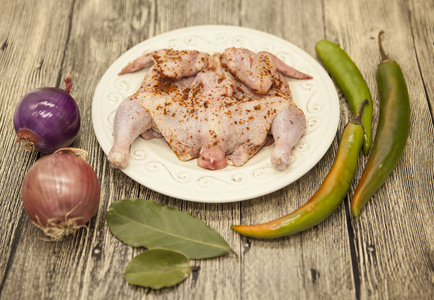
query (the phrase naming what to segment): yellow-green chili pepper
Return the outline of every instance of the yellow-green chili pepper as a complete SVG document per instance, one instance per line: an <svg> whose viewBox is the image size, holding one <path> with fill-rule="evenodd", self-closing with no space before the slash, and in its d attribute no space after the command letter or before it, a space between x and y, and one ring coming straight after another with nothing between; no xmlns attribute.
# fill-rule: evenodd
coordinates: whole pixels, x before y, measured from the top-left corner
<svg viewBox="0 0 434 300"><path fill-rule="evenodd" d="M269 239L290 235L311 228L324 220L341 204L349 189L356 170L359 155L364 139L364 132L360 117L363 111L363 107L369 100L364 100L361 105L356 116L345 128L340 141L336 158L332 167L318 191L316 192L306 204L290 214L270 222L256 225L234 225L230 228L243 235L249 237Z"/></svg>
<svg viewBox="0 0 434 300"><path fill-rule="evenodd" d="M368 99L369 101L365 107L361 119L362 123L364 127L365 133L363 148L363 152L365 156L368 155L371 144L371 128L373 109L371 94L367 85L359 69L343 49L329 40L322 40L317 43L315 47L316 53L335 82L346 99L354 115L356 115L359 106L364 99Z"/></svg>
<svg viewBox="0 0 434 300"><path fill-rule="evenodd" d="M408 137L410 124L410 108L408 91L404 76L400 67L395 61L390 60L385 53L381 41L383 31L379 35L379 46L382 60L377 69L377 81L379 93L380 105L380 116L373 147L363 174L351 202L351 209L353 216L357 217L361 209L384 183L401 158Z"/></svg>

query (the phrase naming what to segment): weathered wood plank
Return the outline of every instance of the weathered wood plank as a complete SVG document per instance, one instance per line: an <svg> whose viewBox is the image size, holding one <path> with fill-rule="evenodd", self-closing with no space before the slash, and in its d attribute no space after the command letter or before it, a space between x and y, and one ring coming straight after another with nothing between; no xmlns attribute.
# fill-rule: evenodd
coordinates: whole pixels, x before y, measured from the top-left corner
<svg viewBox="0 0 434 300"><path fill-rule="evenodd" d="M264 298L277 299L283 295L288 298L293 299L332 297L351 299L355 298L351 260L348 239L345 210L341 207L326 221L313 229L293 236L273 241L267 241L244 239L242 292L249 298ZM321 1L254 1L245 1L242 25L266 31L281 37L300 47L316 58L314 49L316 42L324 38L324 29ZM295 210L306 202L320 185L332 165L338 144L336 139L320 163L298 181L271 195L249 201L241 204L241 221L245 224L259 223L278 218ZM342 133L349 111L342 107L342 120L337 133L337 137ZM248 10L252 6L258 6L258 10Z"/></svg>
<svg viewBox="0 0 434 300"><path fill-rule="evenodd" d="M355 248L360 285L358 297L364 298L421 298L426 299L432 297L432 257L433 241L428 237L433 235L433 226L432 222L433 212L432 192L423 187L433 185L433 150L431 146L421 150L420 145L429 145L433 135L433 129L422 82L415 55L407 4L406 2L395 2L393 6L388 2L372 1L368 2L348 1L345 6L339 1L325 1L326 36L337 42L345 49L358 65L366 78L374 99L374 129L378 121L378 98L375 77L376 66L379 62L377 39L378 32L384 28L386 32L384 44L387 52L400 63L409 86L412 113L410 135L403 157L389 179L363 210L360 218L351 220L354 238L351 242ZM362 168L360 168L355 180L360 179ZM426 247L415 246L421 243L426 243Z"/></svg>
<svg viewBox="0 0 434 300"><path fill-rule="evenodd" d="M74 2L65 3L64 7L50 7L50 2L43 2L37 6L41 11L36 10L33 18L28 15L22 16L31 23L27 27L39 31L35 42L30 38L22 37L16 41L18 49L22 47L23 51L27 50L25 46L26 41L48 56L41 59L48 70L40 76L45 79L54 73L54 80L44 85L54 85L57 78L70 74L74 79L72 94L79 105L82 119L81 133L74 146L90 150L90 163L97 171L98 176L103 185L101 199L110 200L110 192L109 179L112 184L123 183L119 178L115 181L101 171L108 168L105 158L96 141L93 131L90 113L91 103L96 85L100 78L112 61L124 51L126 45L118 45L114 36L122 36L122 32L113 36L109 24L119 16L118 8L107 6L108 12L104 11L104 2L98 7L93 7L90 2L84 3L84 9L79 5L73 6ZM52 298L63 298L65 294L72 299L78 299L84 292L95 291L102 295L100 290L88 286L88 275L85 271L89 260L98 257L101 245L93 228L105 230L104 215L108 202L103 201L96 217L91 221L88 235L82 230L76 237L57 243L47 243L39 240L41 233L24 217L21 222L21 238L12 249L16 254L12 258L14 263L9 269L2 295L11 299ZM122 187L128 186L127 195L138 194L138 185L124 176L129 182ZM120 272L115 274L116 286L121 286L124 282ZM17 289L15 284L18 277L25 283L22 289ZM95 23L98 31L88 34L89 27ZM26 70L17 69L12 65L10 69L18 73ZM54 65L46 63L56 57L58 58ZM20 202L19 209L15 209L15 214L22 211ZM96 11L100 19L94 23ZM21 34L26 33L26 27L15 26L24 30ZM59 30L57 36L49 30ZM23 177L17 175L11 178L16 180ZM101 286L103 291L111 286ZM54 17L47 17L51 11ZM26 59L33 58L27 54ZM33 71L35 65L30 65ZM57 22L55 26L50 22ZM28 33L33 36L32 30ZM16 199L20 199L19 194Z"/></svg>
<svg viewBox="0 0 434 300"><path fill-rule="evenodd" d="M0 100L0 187L2 192L0 214L0 299L121 299L128 298L165 299L275 299L332 298L358 299L408 298L433 299L434 220L433 216L434 152L432 141L434 134L432 114L433 101L432 4L428 1L299 1L229 1L202 0L177 1L173 0L125 1L0 1ZM388 53L402 65L410 90L412 117L410 137L402 160L385 185L365 208L358 220L349 217L348 200L327 220L313 229L294 236L273 241L246 239L230 230L230 224L263 222L282 216L303 204L319 186L333 163L340 135L350 116L345 100L341 97L341 122L334 143L319 164L297 182L272 194L240 203L224 204L193 203L164 196L137 184L118 170L111 169L96 139L91 122L91 103L95 89L101 77L114 60L128 49L145 39L172 29L203 24L240 25L261 30L281 37L299 46L315 57L314 44L325 37L341 45L359 66L371 89L374 101L378 101L374 72L379 61L376 37L380 29L386 29L385 46ZM22 209L20 191L22 179L28 169L41 154L24 152L15 143L12 118L15 107L22 95L35 87L62 85L61 79L69 74L74 80L72 94L78 103L82 117L81 133L74 146L89 150L89 162L96 171L101 184L101 204L98 212L89 225L89 231L83 230L61 242L49 243L41 240L42 232L33 226ZM109 232L104 219L105 212L110 204L121 198L145 198L186 211L201 219L221 234L239 256L232 254L216 259L193 261L202 267L179 286L157 291L128 285L122 274L127 263L144 249L134 249L120 242ZM375 104L374 129L378 121L378 103ZM360 167L366 163L366 158L360 157ZM356 180L362 175L359 167Z"/></svg>
<svg viewBox="0 0 434 300"><path fill-rule="evenodd" d="M2 192L0 211L0 234L2 238L0 242L0 293L10 299L19 299L21 295L21 289L16 287L27 284L27 289L38 288L41 293L37 280L45 280L45 276L33 281L26 277L26 272L36 266L32 263L38 259L30 260L29 266L23 257L32 252L32 247L37 240L33 238L34 242L25 243L31 235L33 228L22 208L20 191L22 180L26 171L39 155L35 153L28 153L15 144L15 133L12 122L15 106L24 94L34 88L42 86L52 86L56 85L57 80L68 34L68 15L70 11L70 3L66 2L56 3L42 3L38 5L30 6L23 2L9 2L3 1L1 5L2 9L0 23L2 29L0 35L1 44L0 57L0 64L2 72L0 79L0 96L2 105L0 107L0 129L1 143L0 152L1 162L0 184ZM51 18L45 18L51 11L59 11ZM47 36L53 38L47 40Z"/></svg>
<svg viewBox="0 0 434 300"><path fill-rule="evenodd" d="M86 298L113 297L135 297L139 295L146 295L151 298L166 295L169 299L175 290L182 297L190 298L193 293L199 299L211 294L231 299L239 298L238 284L232 284L240 277L236 273L231 276L222 276L218 282L221 289L215 290L215 282L206 279L215 277L215 270L220 269L223 273L231 274L233 269L237 268L237 261L233 255L218 259L194 262L202 268L179 286L169 289L158 291L128 286L122 275L125 267L131 258L140 253L144 249L133 249L117 240L112 236L105 224L102 215L98 215L97 233L93 242L93 251L97 253L97 260L91 259L86 267L85 282L82 296ZM134 27L123 26L123 31L116 34L117 40L123 49L108 49L102 56L112 56L111 62L129 48L149 37L178 27L198 25L213 19L211 15L212 10L205 14L199 14L202 8L198 3L171 2L153 1L144 6L139 3L132 4L125 10L131 13L118 17L119 24L128 24L132 18ZM106 163L106 158L103 154L98 160L103 162L99 169L103 167L101 175L112 181L105 189L106 198L103 205L105 210L111 202L125 198L145 198L187 211L203 220L222 234L229 243L230 240L225 232L230 233L229 224L221 221L226 216L225 212L233 210L236 205L228 205L224 208L220 205L208 205L183 201L163 196L135 183L118 170L111 170ZM95 39L105 35L105 29L97 24L88 39ZM237 18L237 14L229 4L233 2L213 3L222 7L230 7L231 13L221 14L227 17L228 15ZM101 39L96 42L91 50L101 48L113 41ZM74 49L78 52L87 52L77 37ZM92 17L91 11L98 9L94 7L83 7L80 16L88 14ZM95 289L101 281L110 281L110 285ZM99 66L86 60L85 64L99 70ZM189 14L197 15L197 18L185 18ZM101 68L103 73L110 63ZM79 20L84 25L89 23L85 20ZM94 90L97 82L89 87ZM99 80L102 73L94 79ZM111 19L107 15L101 18ZM117 9L112 12L116 13Z"/></svg>
<svg viewBox="0 0 434 300"><path fill-rule="evenodd" d="M153 25L154 15L153 10L155 6L154 2L143 3L128 1L123 2L113 1L86 1L75 3L69 45L65 55L65 62L63 69L73 74L76 79L77 96L83 120L78 146L89 150L90 163L94 168L101 183L101 204L86 242L88 246L82 257L82 264L76 266L74 260L65 260L65 268L58 272L71 279L67 283L67 289L74 292L68 294L69 299L77 299L125 298L131 297L134 290L129 289L123 277L124 268L133 255L134 249L122 244L111 235L106 225L104 215L111 203L123 198L138 198L140 186L121 172L110 169L105 155L99 146L94 133L91 118L91 110L93 94L100 79L110 65L127 49L149 36L149 28ZM52 298L61 298L62 290L51 287L50 294ZM77 289L77 281L80 285ZM67 270L69 267L73 272Z"/></svg>
<svg viewBox="0 0 434 300"><path fill-rule="evenodd" d="M411 32L413 36L414 46L418 63L418 67L420 70L425 92L430 105L432 119L434 120L434 88L432 84L434 77L434 61L432 57L434 52L433 48L434 32L434 3L431 1L420 1L414 0L409 2L408 6L411 29Z"/></svg>
<svg viewBox="0 0 434 300"><path fill-rule="evenodd" d="M230 254L224 257L213 259L194 261L195 265L200 265L200 270L191 276L176 289L177 295L167 295L168 298L203 299L240 299L240 270L239 262L234 254ZM210 24L237 25L239 21L239 1L224 0L226 1L156 1L156 35L176 28ZM239 204L208 204L194 203L155 194L151 199L157 202L184 210L197 217L221 234L224 239L238 252L240 238L230 230L231 220L239 214ZM162 292L151 291L148 295L159 296ZM147 197L142 191L141 197Z"/></svg>

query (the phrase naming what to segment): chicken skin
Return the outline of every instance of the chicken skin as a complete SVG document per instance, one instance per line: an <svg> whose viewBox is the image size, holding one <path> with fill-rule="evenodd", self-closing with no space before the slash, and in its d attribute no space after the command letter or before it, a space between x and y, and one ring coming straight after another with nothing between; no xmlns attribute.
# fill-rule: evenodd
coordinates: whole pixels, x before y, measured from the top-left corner
<svg viewBox="0 0 434 300"><path fill-rule="evenodd" d="M274 147L271 157L271 164L281 171L291 162L291 151L305 131L306 122L304 114L293 102L288 84L281 73L298 78L307 79L311 77L287 66L275 56L267 52L254 53L245 49L229 48L223 54L217 53L210 55L202 52L186 50L180 51L165 49L147 53L127 65L120 74L130 73L152 65L137 92L123 100L116 113L114 123L114 144L108 157L113 168L125 168L128 162L130 145L140 135L144 140L163 136L180 161L198 158L197 163L200 167L212 170L219 170L229 165L242 166L263 147L274 142Z"/></svg>
<svg viewBox="0 0 434 300"><path fill-rule="evenodd" d="M278 71L290 77L300 79L313 79L310 75L305 74L287 65L281 60L271 53L265 51L261 51L256 54L248 49L238 48L229 48L224 51L222 58L222 62L227 66L231 73L244 83L249 88L256 93L263 94L267 93L275 80L275 77L281 75L276 71Z"/></svg>

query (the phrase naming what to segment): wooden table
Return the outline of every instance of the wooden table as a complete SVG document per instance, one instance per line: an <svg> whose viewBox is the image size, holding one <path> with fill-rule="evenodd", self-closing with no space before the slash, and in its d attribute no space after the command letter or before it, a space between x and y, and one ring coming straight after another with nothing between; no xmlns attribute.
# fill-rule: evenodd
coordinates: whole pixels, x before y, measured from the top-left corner
<svg viewBox="0 0 434 300"><path fill-rule="evenodd" d="M0 299L323 299L434 299L434 207L433 203L434 169L433 129L434 85L434 4L430 0L373 1L304 0L278 1L205 0L191 1L104 1L88 0L48 1L0 0L0 23L0 180L1 194L0 219ZM271 220L288 213L305 203L319 186L332 165L343 129L351 115L344 98L340 97L341 120L334 142L319 163L298 181L271 194L246 201L223 204L194 203L165 196L142 186L108 164L106 156L97 142L91 120L92 100L97 84L108 67L122 54L136 44L156 35L178 28L205 24L231 25L257 29L288 40L316 58L314 47L319 40L326 38L339 44L358 65L372 92L374 104L374 130L378 122L379 105L375 73L379 58L377 35L380 30L386 30L385 47L389 55L400 63L407 80L411 102L411 125L409 139L401 160L385 184L375 195L357 219L350 216L349 202L367 159L361 155L355 181L343 204L324 222L308 231L288 237L270 241L245 238L230 230L230 224L251 224ZM63 86L61 80L68 74L74 78L73 94L80 108L82 120L81 134L72 146L89 150L89 162L96 172L101 184L101 201L97 215L90 221L88 235L84 229L58 243L42 241L42 232L32 224L23 209L20 191L23 178L29 168L42 155L25 151L16 143L12 120L16 104L27 91L42 86ZM156 290L131 286L122 278L125 265L143 250L124 245L109 232L104 217L110 203L125 198L144 198L185 211L199 218L222 235L236 253L214 259L194 261L201 268L180 284L171 288Z"/></svg>

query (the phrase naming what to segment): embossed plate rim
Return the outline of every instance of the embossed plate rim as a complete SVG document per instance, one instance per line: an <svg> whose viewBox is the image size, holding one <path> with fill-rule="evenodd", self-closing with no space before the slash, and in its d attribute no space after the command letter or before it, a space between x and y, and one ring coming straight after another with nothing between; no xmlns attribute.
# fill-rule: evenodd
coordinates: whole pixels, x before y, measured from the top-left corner
<svg viewBox="0 0 434 300"><path fill-rule="evenodd" d="M146 141L139 138L132 144L129 165L121 171L137 182L155 191L171 197L195 202L218 203L241 201L265 195L280 189L296 181L318 163L333 142L340 119L339 99L334 85L327 73L317 61L306 52L289 42L273 35L252 29L232 26L205 25L178 29L151 38L136 45L124 53L110 66L102 77L95 91L92 107L92 120L95 133L100 146L107 156L112 144L112 124L114 113L121 100L133 92L140 84L146 70L118 77L117 73L127 63L146 51L167 47L178 49L194 49L211 52L220 51L231 46L248 46L252 51L266 50L272 52L292 66L315 77L312 81L303 81L289 80L295 103L305 112L308 122L307 131L294 150L294 162L284 171L277 171L270 165L269 156L273 146L264 148L243 167L230 167L217 171L204 170L196 165L196 161L180 162L162 138Z"/></svg>

